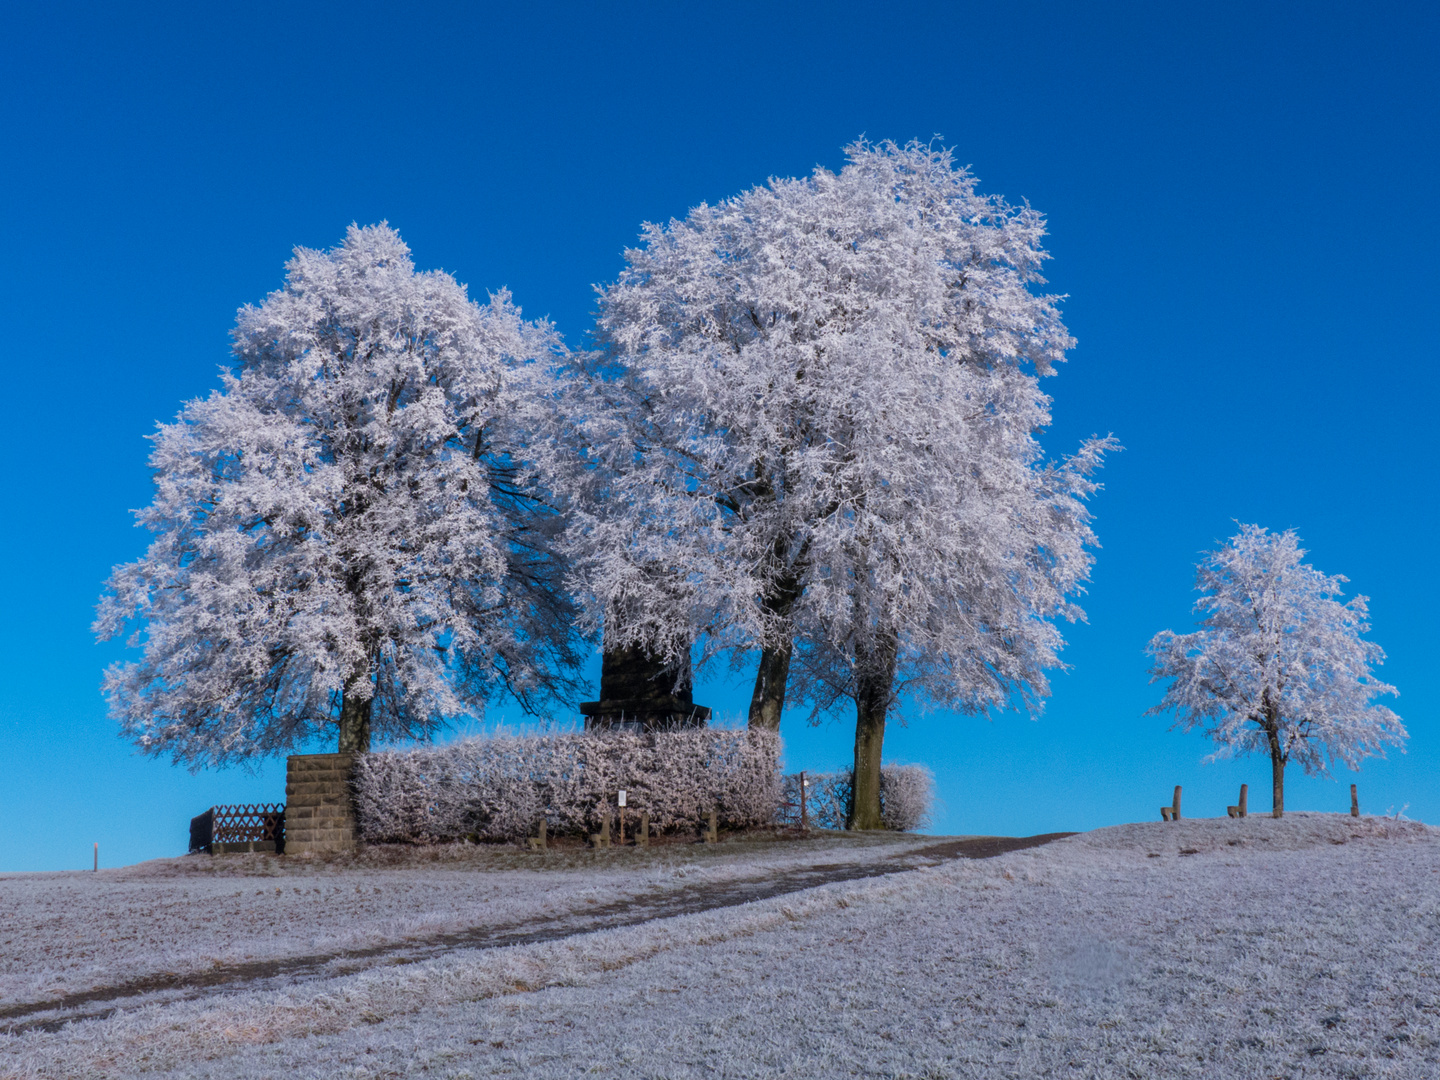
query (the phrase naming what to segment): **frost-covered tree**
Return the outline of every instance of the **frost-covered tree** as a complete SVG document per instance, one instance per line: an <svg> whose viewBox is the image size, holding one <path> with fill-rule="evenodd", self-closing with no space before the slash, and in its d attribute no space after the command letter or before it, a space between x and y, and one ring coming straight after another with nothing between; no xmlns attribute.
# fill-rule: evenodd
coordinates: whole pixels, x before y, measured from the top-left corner
<svg viewBox="0 0 1440 1080"><path fill-rule="evenodd" d="M198 767L284 751L337 727L340 751L367 751L372 737L427 736L454 714L477 709L499 691L529 706L557 687L557 674L573 663L570 611L553 546L562 520L546 495L551 462L527 459L527 429L548 423L556 390L557 338L546 324L525 323L505 292L480 306L445 272L417 273L400 235L383 225L350 229L342 246L329 251L296 249L284 287L241 311L233 335L237 369L222 372L222 389L192 402L154 435L155 499L137 518L156 535L144 558L114 570L94 629L107 639L138 623L130 644L144 649L140 660L111 666L103 685L122 728L144 751Z"/></svg>
<svg viewBox="0 0 1440 1080"><path fill-rule="evenodd" d="M1329 764L1338 760L1354 770L1366 756L1383 756L1384 745L1402 745L1408 735L1399 717L1388 708L1371 703L1376 696L1398 692L1372 675L1371 666L1383 663L1383 650L1360 636L1368 631L1366 596L1340 603L1345 576L1328 576L1301 561L1306 554L1293 530L1274 534L1257 525L1247 525L1197 567L1197 589L1203 594L1194 607L1202 629L1186 635L1166 630L1152 638L1147 651L1155 658L1150 681L1173 680L1153 715L1175 710L1177 726L1189 731L1200 726L1219 747L1207 761L1258 751L1271 757L1274 817L1284 815L1284 767L1293 760L1311 775L1329 775Z"/></svg>
<svg viewBox="0 0 1440 1080"><path fill-rule="evenodd" d="M879 764L886 712L903 686L945 705L978 712L1020 693L1031 704L1048 691L1042 670L1055 663L1061 640L1050 619L1079 615L1067 597L1089 572L1088 475L1109 443L1094 440L1068 464L1044 465L1034 434L1048 423L1048 400L1038 386L1071 345L1054 297L1039 292L1044 222L1035 211L977 193L975 178L944 149L859 142L847 148L848 163L838 174L820 167L810 178L777 180L664 225L648 225L622 276L601 295L602 379L629 425L611 442L609 497L587 521L581 564L593 611L622 600L636 616L615 630L671 654L701 633L712 649L760 650L749 721L757 727L777 728L794 664L800 696L824 710L846 697L857 703L855 823L879 827Z"/></svg>

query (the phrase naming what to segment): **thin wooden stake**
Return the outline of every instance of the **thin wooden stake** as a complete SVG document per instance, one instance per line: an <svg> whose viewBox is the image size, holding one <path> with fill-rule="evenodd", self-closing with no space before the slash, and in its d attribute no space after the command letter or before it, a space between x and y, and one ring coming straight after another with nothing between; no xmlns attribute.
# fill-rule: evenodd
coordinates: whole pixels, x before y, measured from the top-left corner
<svg viewBox="0 0 1440 1080"><path fill-rule="evenodd" d="M801 828L802 832L808 832L807 796L806 793L807 784L805 772L802 770L799 775L800 787L800 806Z"/></svg>
<svg viewBox="0 0 1440 1080"><path fill-rule="evenodd" d="M93 868L94 872L98 872L98 842L95 842L94 847L94 863Z"/></svg>
<svg viewBox="0 0 1440 1080"><path fill-rule="evenodd" d="M1357 784L1351 784L1351 816L1358 818L1360 815L1358 797L1358 789Z"/></svg>
<svg viewBox="0 0 1440 1080"><path fill-rule="evenodd" d="M1172 820L1177 821L1181 820L1181 785L1175 785L1172 808Z"/></svg>
<svg viewBox="0 0 1440 1080"><path fill-rule="evenodd" d="M640 847L648 848L650 835L650 823L648 809L641 812L639 831L637 838L637 842Z"/></svg>

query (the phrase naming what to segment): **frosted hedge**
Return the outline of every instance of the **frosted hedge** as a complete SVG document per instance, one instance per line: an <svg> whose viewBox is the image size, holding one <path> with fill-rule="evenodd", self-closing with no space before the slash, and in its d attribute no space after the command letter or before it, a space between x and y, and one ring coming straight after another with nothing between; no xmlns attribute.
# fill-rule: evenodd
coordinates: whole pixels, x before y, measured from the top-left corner
<svg viewBox="0 0 1440 1080"><path fill-rule="evenodd" d="M360 757L356 770L356 801L361 834L367 842L444 842L471 836L486 840L508 840L532 834L542 815L552 833L588 833L597 830L606 806L614 810L618 789L627 790L627 810L633 814L648 810L653 830L666 831L693 827L714 808L723 827L743 827L773 822L780 801L779 736L763 731L707 729L644 734L613 732L513 735L469 739L446 746L374 753Z"/></svg>
<svg viewBox="0 0 1440 1080"><path fill-rule="evenodd" d="M929 769L916 765L884 765L881 770L880 801L884 829L896 831L912 831L930 826L934 797L934 778ZM813 826L830 829L846 829L853 793L853 769L830 773L808 773L804 775L809 785L806 790L807 816ZM799 775L784 777L785 824L799 824Z"/></svg>

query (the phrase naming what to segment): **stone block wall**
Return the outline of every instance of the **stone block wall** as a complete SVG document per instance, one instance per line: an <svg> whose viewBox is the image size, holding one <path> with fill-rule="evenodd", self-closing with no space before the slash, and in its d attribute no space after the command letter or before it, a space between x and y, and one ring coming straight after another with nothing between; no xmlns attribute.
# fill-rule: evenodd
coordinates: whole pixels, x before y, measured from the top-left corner
<svg viewBox="0 0 1440 1080"><path fill-rule="evenodd" d="M352 850L359 844L352 783L353 768L358 755L352 753L290 755L287 765L285 824L286 855L347 851Z"/></svg>

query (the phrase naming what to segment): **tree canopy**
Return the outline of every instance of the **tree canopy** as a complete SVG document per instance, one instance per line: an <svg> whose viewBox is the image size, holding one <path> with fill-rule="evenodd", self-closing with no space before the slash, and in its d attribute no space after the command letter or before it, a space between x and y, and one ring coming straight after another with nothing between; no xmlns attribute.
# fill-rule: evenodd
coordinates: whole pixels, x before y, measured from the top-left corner
<svg viewBox="0 0 1440 1080"><path fill-rule="evenodd" d="M1369 631L1367 597L1359 595L1340 603L1345 576L1327 576L1302 560L1306 554L1293 530L1273 534L1257 524L1242 524L1239 532L1197 566L1199 630L1185 635L1166 630L1153 637L1147 650L1154 658L1150 681L1172 680L1152 715L1174 710L1177 725L1187 730L1199 727L1218 745L1210 760L1257 751L1271 756L1276 814L1283 812L1283 770L1295 761L1310 775L1329 775L1329 765L1336 760L1353 769L1367 756L1383 755L1385 745L1403 746L1407 734L1399 716L1372 699L1399 691L1374 677L1370 668L1383 662L1383 649L1361 637Z"/></svg>
<svg viewBox="0 0 1440 1080"><path fill-rule="evenodd" d="M1086 502L1111 439L1091 438L1068 460L1045 460L1037 436L1050 422L1050 398L1040 390L1073 343L1043 277L1045 221L1034 209L979 192L975 177L936 145L858 142L839 171L771 182L644 231L618 280L600 290L596 352L571 356L547 324L526 322L504 292L477 306L447 274L415 272L408 250L389 227L354 228L332 252L296 250L284 288L241 312L234 335L237 369L155 434L156 500L138 516L156 535L144 559L115 569L95 629L108 638L133 625L143 658L111 667L105 685L114 713L141 747L197 766L286 750L335 725L341 750L366 750L372 737L420 736L506 692L529 708L568 689L581 642L603 627L606 647L661 659L684 681L697 639L710 656L760 654L750 724L777 729L789 685L816 717L848 699L857 705L856 823L879 822L879 758L886 712L901 693L972 713L1017 701L1038 709L1063 643L1057 621L1076 618L1095 543Z"/></svg>
<svg viewBox="0 0 1440 1080"><path fill-rule="evenodd" d="M976 711L1020 694L1032 705L1048 691L1043 669L1056 663L1061 640L1052 619L1079 617L1071 596L1088 575L1093 537L1083 499L1095 489L1089 475L1112 442L1092 439L1067 463L1045 464L1034 434L1049 423L1049 399L1038 387L1072 342L1060 319L1058 298L1041 292L1044 224L1038 212L977 193L975 178L941 148L858 142L841 172L772 182L664 225L648 225L618 282L602 291L599 332L606 349L596 368L626 422L610 453L611 497L586 520L581 558L592 611L611 611L619 600L638 615L614 630L657 650L680 650L701 633L712 649L761 649L752 720L777 725L793 648L798 694L823 710L844 697L887 705L903 685L941 704Z"/></svg>
<svg viewBox="0 0 1440 1080"><path fill-rule="evenodd" d="M196 767L284 751L339 725L341 750L368 750L371 730L385 738L426 736L455 714L478 711L496 693L510 693L530 707L554 690L577 658L554 544L561 522L546 478L554 462L535 458L527 432L553 411L559 343L547 324L526 322L505 292L478 306L447 273L417 273L400 235L383 225L350 229L342 245L330 251L296 250L283 288L240 312L233 335L237 367L208 398L191 401L154 435L155 500L137 518L156 535L144 558L114 570L95 625L102 638L132 627L143 658L110 667L104 683L113 714L140 748Z"/></svg>

